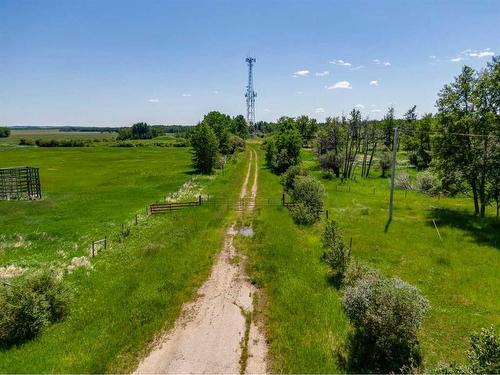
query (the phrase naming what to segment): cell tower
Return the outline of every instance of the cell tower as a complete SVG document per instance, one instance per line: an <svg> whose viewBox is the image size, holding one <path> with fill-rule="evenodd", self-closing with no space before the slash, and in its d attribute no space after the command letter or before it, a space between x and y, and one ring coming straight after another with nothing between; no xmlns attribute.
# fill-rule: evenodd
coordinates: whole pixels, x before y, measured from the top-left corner
<svg viewBox="0 0 500 375"><path fill-rule="evenodd" d="M256 59L252 57L246 57L246 61L248 65L248 81L247 90L245 95L246 99L247 111L247 123L252 133L255 129L255 99L258 94L254 91L253 82L253 66L256 61Z"/></svg>

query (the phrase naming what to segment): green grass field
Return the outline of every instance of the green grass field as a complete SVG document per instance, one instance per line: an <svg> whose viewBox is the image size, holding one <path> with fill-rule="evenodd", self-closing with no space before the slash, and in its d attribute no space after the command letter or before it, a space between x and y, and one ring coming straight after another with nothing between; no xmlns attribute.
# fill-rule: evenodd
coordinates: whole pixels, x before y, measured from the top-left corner
<svg viewBox="0 0 500 375"><path fill-rule="evenodd" d="M0 150L1 167L24 165L40 167L43 200L37 201L0 201L0 224L1 230L0 265L13 263L19 266L33 266L40 262L55 261L66 261L72 257L84 254L88 249L92 240L115 235L124 223L131 222L135 213L145 213L146 205L162 198L177 189L185 181L191 178L190 152L188 148L115 148L109 147L87 148L52 148L20 147Z"/></svg>
<svg viewBox="0 0 500 375"><path fill-rule="evenodd" d="M111 140L117 136L117 133L102 132L63 132L56 130L15 130L14 128L8 138L0 138L0 146L4 145L17 145L21 139L33 139L31 140L40 139L79 139L92 140L96 139L100 140L107 139Z"/></svg>
<svg viewBox="0 0 500 375"><path fill-rule="evenodd" d="M337 180L321 180L326 188L325 207L344 231L347 241L353 237L353 257L381 270L386 276L398 276L418 287L432 304L419 336L424 358L424 366L431 367L441 361L464 361L470 332L478 328L500 323L500 312L498 274L500 267L500 225L492 216L482 219L471 217L471 200L464 198L436 198L413 192L396 191L394 219L386 232L389 185L388 179L378 177L379 171L375 170L370 178L339 186ZM254 241L245 241L250 260L250 272L254 281L263 288L266 298L263 311L269 338L273 372L342 372L336 357L337 348L342 352L344 341L350 328L340 304L339 293L327 280L327 267L320 261L322 222L310 227L299 227L293 223L288 212L284 209L263 207L259 211L255 222L256 236ZM278 177L263 168L260 173L259 197L279 196L282 190ZM318 178L320 174L310 152L305 152L305 163ZM443 240L438 237L431 219L435 219Z"/></svg>
<svg viewBox="0 0 500 375"><path fill-rule="evenodd" d="M64 282L72 292L69 316L61 322L51 325L37 338L17 347L0 350L0 372L16 373L53 372L79 373L130 372L157 335L172 326L180 311L182 303L193 298L194 293L208 275L215 253L220 249L225 227L232 214L232 206L206 207L188 209L159 217L149 217L132 226L130 235L121 242L112 242L111 248L92 260L93 269L81 268L65 276ZM46 175L45 186L57 176L69 176L71 167L86 154L86 169L64 185L69 190L65 193L60 189L48 190L45 202L52 200L47 209L54 207L61 211L57 215L68 215L67 220L74 223L51 235L67 240L73 239L70 227L86 228L87 232L103 232L130 218L135 209L152 199L149 195L159 196L173 190L189 176L189 155L187 149L131 149L123 150L102 148L102 153L73 150L65 155L57 152L67 150L49 150L43 156L45 168L61 168L65 171ZM245 158L243 154L230 161L223 174L203 180L204 192L215 198L236 199L243 178ZM74 222L92 207L99 212L110 209L109 204L117 207L115 224L111 227L109 221L96 214L81 221ZM29 223L25 211L14 228L29 230ZM30 251L25 251L24 258L52 258L46 254L36 255L32 246ZM38 219L50 230L56 227L49 215ZM98 199L91 196L97 194L92 185L108 189L109 195L104 194ZM2 207L4 213L16 216L11 208ZM23 258L23 254L11 254L11 260ZM73 204L79 208L75 214L68 208ZM94 176L92 184L85 179L89 174ZM31 204L35 202L4 202L18 204ZM67 204L59 208L59 202L65 199ZM36 252L44 253L41 246Z"/></svg>

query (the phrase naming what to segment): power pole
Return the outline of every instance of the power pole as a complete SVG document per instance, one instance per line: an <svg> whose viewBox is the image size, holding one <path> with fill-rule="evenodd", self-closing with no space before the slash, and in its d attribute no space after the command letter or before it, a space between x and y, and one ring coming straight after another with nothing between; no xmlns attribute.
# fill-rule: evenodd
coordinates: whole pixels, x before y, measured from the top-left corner
<svg viewBox="0 0 500 375"><path fill-rule="evenodd" d="M247 57L246 61L248 65L248 79L247 90L245 95L246 99L247 113L247 124L251 132L255 132L255 99L258 94L254 91L253 82L253 66L256 61L256 59L252 57Z"/></svg>
<svg viewBox="0 0 500 375"><path fill-rule="evenodd" d="M393 144L392 161L391 179L390 190L389 214L389 221L393 220L392 219L393 207L394 185L396 169L397 155L398 133L398 128L394 128Z"/></svg>

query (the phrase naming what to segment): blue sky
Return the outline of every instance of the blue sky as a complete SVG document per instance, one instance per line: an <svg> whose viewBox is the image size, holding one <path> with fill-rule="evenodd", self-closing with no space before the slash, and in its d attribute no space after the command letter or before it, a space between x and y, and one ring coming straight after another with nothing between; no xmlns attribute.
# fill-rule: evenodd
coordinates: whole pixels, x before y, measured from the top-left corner
<svg viewBox="0 0 500 375"><path fill-rule="evenodd" d="M219 110L232 115L245 113L244 94L247 76L245 57L251 53L258 59L255 68L256 120L272 120L282 115L296 116L306 114L322 120L327 116L344 114L357 105L369 118L379 118L391 103L399 116L415 103L420 113L433 111L437 92L459 72L463 63L479 69L485 65L492 53L500 54L500 1L312 1L223 1L33 0L0 0L0 125L127 125L134 122L195 124L208 110Z"/></svg>

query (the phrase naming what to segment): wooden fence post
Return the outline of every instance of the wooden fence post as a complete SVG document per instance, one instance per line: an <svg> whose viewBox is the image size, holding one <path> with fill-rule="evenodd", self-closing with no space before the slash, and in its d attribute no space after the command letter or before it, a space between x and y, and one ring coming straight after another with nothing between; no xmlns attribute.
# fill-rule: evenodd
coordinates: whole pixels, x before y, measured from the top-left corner
<svg viewBox="0 0 500 375"><path fill-rule="evenodd" d="M282 207L285 207L285 193L282 193Z"/></svg>
<svg viewBox="0 0 500 375"><path fill-rule="evenodd" d="M138 216L139 215L135 214L135 225L138 225Z"/></svg>
<svg viewBox="0 0 500 375"><path fill-rule="evenodd" d="M326 213L326 218L328 221L329 217L329 211L327 208Z"/></svg>
<svg viewBox="0 0 500 375"><path fill-rule="evenodd" d="M92 241L92 257L95 257L95 243L96 242Z"/></svg>
<svg viewBox="0 0 500 375"><path fill-rule="evenodd" d="M104 249L107 249L107 236L105 236L104 239Z"/></svg>
<svg viewBox="0 0 500 375"><path fill-rule="evenodd" d="M199 195L198 204L200 207L202 204L202 197L203 196Z"/></svg>

